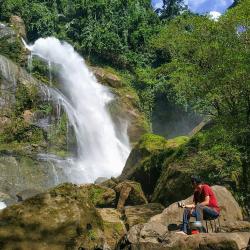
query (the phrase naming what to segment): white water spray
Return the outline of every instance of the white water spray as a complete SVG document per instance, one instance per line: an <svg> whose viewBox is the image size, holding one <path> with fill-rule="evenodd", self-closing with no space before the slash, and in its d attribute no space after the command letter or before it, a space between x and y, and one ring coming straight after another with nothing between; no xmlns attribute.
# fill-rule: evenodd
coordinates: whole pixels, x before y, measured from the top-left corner
<svg viewBox="0 0 250 250"><path fill-rule="evenodd" d="M69 180L76 183L92 182L98 177L103 176L107 177L116 176L120 174L130 151L127 134L123 130L123 141L116 136L115 127L106 109L107 104L114 98L107 88L99 84L92 73L88 69L83 60L74 50L72 46L66 43L61 43L58 39L50 37L45 39L39 39L31 46L27 46L33 55L37 55L45 60L50 64L56 64L60 67L59 76L63 85L64 95L59 90L53 90L50 94L60 102L68 115L69 121L74 128L76 136L78 149L78 156L70 170L67 170Z"/></svg>

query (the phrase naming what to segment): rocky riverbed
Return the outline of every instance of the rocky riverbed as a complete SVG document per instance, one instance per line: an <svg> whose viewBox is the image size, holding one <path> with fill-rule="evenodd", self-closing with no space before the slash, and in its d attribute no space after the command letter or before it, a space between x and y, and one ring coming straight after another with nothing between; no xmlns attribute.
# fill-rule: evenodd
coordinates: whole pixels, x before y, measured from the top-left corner
<svg viewBox="0 0 250 250"><path fill-rule="evenodd" d="M175 203L164 209L161 204L153 203L148 203L139 183L128 181L118 182L115 178L99 184L77 185L66 183L42 193L36 195L16 204L3 209L0 213L0 243L1 249L35 249L39 250L56 249L84 249L88 250L101 249L105 250L132 249L213 249L238 250L247 247L250 235L250 222L244 221L241 209L229 191L219 186L214 186L213 189L217 196L222 209L220 219L221 225L220 232L214 234L209 227L209 232L191 236L177 234L179 225L181 221L182 210ZM192 197L188 197L186 202L190 201Z"/></svg>

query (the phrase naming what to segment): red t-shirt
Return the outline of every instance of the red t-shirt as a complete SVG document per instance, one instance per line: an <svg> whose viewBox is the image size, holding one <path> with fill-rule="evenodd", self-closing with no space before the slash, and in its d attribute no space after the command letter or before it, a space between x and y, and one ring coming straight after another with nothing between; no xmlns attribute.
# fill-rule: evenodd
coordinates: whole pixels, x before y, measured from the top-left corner
<svg viewBox="0 0 250 250"><path fill-rule="evenodd" d="M215 209L218 212L220 212L220 208L219 208L217 200L213 191L210 186L206 184L202 184L202 186L200 190L196 190L194 193L194 197L193 200L195 204L200 203L204 201L206 196L209 196L209 204L208 206Z"/></svg>

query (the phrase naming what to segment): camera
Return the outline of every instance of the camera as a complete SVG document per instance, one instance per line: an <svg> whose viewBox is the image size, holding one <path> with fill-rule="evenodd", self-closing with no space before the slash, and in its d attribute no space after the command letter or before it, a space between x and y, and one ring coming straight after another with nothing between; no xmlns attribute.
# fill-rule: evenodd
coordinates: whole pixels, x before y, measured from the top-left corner
<svg viewBox="0 0 250 250"><path fill-rule="evenodd" d="M184 205L183 201L180 201L176 204L178 204L178 207L184 208L185 207L185 203Z"/></svg>

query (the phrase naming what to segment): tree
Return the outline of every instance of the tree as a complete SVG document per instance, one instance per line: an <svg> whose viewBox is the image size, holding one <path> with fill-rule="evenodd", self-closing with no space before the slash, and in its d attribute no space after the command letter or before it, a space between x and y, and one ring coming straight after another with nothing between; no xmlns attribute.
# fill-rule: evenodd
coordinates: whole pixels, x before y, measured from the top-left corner
<svg viewBox="0 0 250 250"><path fill-rule="evenodd" d="M187 10L187 6L185 5L183 0L163 0L163 8L160 12L162 20L163 19L170 19L181 14L182 11Z"/></svg>
<svg viewBox="0 0 250 250"><path fill-rule="evenodd" d="M37 0L32 1L24 0L5 0L0 10L0 17L7 21L11 14L18 14L24 19L28 33L28 40L33 41L40 37L55 35L59 38L63 39L73 44L76 49L85 56L100 62L98 63L106 63L115 65L121 68L133 69L137 64L144 65L150 61L150 55L147 50L147 44L150 37L157 32L159 23L159 18L153 10L151 6L150 0L76 0L72 1L64 0L43 0L45 1Z"/></svg>
<svg viewBox="0 0 250 250"><path fill-rule="evenodd" d="M241 0L234 0L234 2L228 7L231 8L232 8L238 5L240 1Z"/></svg>
<svg viewBox="0 0 250 250"><path fill-rule="evenodd" d="M162 69L162 74L170 78L167 82L175 96L177 102L186 106L190 106L202 114L210 117L214 120L227 131L233 145L238 148L241 153L242 167L241 186L244 194L249 193L249 187L250 173L249 169L250 163L250 68L250 47L249 30L250 0L242 0L236 7L231 9L216 22L204 16L197 16L183 15L172 20L163 27L159 35L152 42L155 49L166 55L166 58L171 58L170 62L157 66Z"/></svg>

